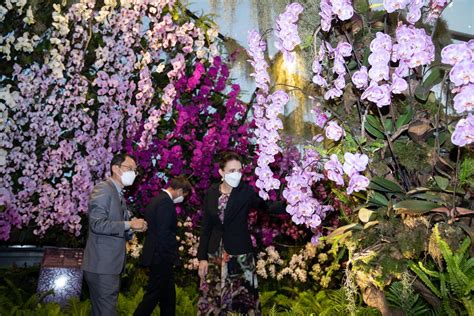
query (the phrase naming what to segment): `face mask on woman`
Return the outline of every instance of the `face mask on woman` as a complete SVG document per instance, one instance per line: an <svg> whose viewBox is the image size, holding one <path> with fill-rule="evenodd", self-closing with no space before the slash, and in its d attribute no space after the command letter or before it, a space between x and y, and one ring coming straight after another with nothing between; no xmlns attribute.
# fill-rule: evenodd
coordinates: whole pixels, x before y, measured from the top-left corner
<svg viewBox="0 0 474 316"><path fill-rule="evenodd" d="M224 181L232 187L235 188L238 186L242 177L242 173L240 172L233 172L224 175Z"/></svg>

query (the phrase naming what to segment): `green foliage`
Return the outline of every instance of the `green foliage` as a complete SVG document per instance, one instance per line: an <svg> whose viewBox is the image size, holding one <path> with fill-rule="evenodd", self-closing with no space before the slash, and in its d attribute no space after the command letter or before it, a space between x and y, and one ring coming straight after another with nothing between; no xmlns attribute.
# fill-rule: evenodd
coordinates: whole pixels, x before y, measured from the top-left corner
<svg viewBox="0 0 474 316"><path fill-rule="evenodd" d="M40 316L44 315L47 316L62 315L60 305L53 303L46 304L42 302L46 296L54 294L51 290L40 295L34 294L27 298L24 291L23 291L9 279L5 278L4 280L7 286L7 287L2 286L0 293L0 315L25 316L36 315ZM14 299L9 301L8 291L12 292Z"/></svg>
<svg viewBox="0 0 474 316"><path fill-rule="evenodd" d="M397 212L401 214L405 213L410 214L422 214L430 211L435 208L439 206L439 204L428 201L418 200L404 200L395 204L393 207Z"/></svg>
<svg viewBox="0 0 474 316"><path fill-rule="evenodd" d="M418 85L415 91L415 96L419 99L423 101L426 101L433 87L438 84L443 80L443 78L445 71L440 66L432 68L430 73L422 83L422 84Z"/></svg>
<svg viewBox="0 0 474 316"><path fill-rule="evenodd" d="M419 294L415 293L411 285L410 279L409 275L406 273L402 275L402 281L393 282L385 294L388 301L391 306L403 311L405 315L410 316L426 315L430 313L431 309L424 301Z"/></svg>
<svg viewBox="0 0 474 316"><path fill-rule="evenodd" d="M380 191L384 192L397 193L403 193L404 191L400 186L399 184L381 177L376 176L372 178L369 187L371 189Z"/></svg>
<svg viewBox="0 0 474 316"><path fill-rule="evenodd" d="M122 293L119 293L117 310L119 315L132 315L136 308L143 298L144 292L142 288L141 288L133 295L129 295L127 296ZM151 315L160 315L155 312Z"/></svg>
<svg viewBox="0 0 474 316"><path fill-rule="evenodd" d="M273 300L267 301L265 305L268 306L273 301L272 307L262 309L263 315L285 316L294 315L317 315L324 316L349 314L348 310L349 302L348 302L345 287L337 290L323 290L316 292L313 290L309 290L298 293L289 289L290 295L284 295L280 294L272 296ZM359 296L354 313L354 315L380 315L378 311L372 308L364 306ZM261 296L267 296L264 292Z"/></svg>
<svg viewBox="0 0 474 316"><path fill-rule="evenodd" d="M91 304L89 300L80 301L80 300L76 298L72 298L74 299L71 299L69 304L68 311L71 316L87 316L91 314Z"/></svg>
<svg viewBox="0 0 474 316"><path fill-rule="evenodd" d="M432 292L442 300L442 306L445 312L450 315L460 313L467 313L469 315L474 315L474 306L472 294L474 290L474 258L469 256L468 250L470 246L471 242L470 238L465 238L458 250L453 252L447 242L442 239L439 232L437 224L433 231L434 236L445 264L438 269L433 267L429 267L421 261L416 264L410 261L409 267Z"/></svg>
<svg viewBox="0 0 474 316"><path fill-rule="evenodd" d="M470 155L465 157L460 166L459 179L459 184L463 186L467 186L473 189L474 189L474 155Z"/></svg>
<svg viewBox="0 0 474 316"><path fill-rule="evenodd" d="M186 288L176 288L176 315L197 315L197 304L199 296L196 287L191 286Z"/></svg>
<svg viewBox="0 0 474 316"><path fill-rule="evenodd" d="M429 171L431 167L428 162L428 153L429 151L427 147L423 145L417 144L410 140L400 140L394 143L394 151L399 161L408 171L415 172L425 172Z"/></svg>

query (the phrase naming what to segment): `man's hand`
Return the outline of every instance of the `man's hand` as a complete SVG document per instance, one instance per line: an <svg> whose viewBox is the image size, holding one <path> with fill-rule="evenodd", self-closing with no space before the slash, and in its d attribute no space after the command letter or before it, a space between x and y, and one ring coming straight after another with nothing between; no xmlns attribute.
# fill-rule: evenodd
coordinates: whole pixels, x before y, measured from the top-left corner
<svg viewBox="0 0 474 316"><path fill-rule="evenodd" d="M208 261L206 260L202 260L199 262L199 266L198 273L200 278L203 279L204 279L207 274L208 270Z"/></svg>
<svg viewBox="0 0 474 316"><path fill-rule="evenodd" d="M134 218L130 221L130 228L135 231L142 232L146 231L147 229L147 224L145 220L144 219L140 219Z"/></svg>

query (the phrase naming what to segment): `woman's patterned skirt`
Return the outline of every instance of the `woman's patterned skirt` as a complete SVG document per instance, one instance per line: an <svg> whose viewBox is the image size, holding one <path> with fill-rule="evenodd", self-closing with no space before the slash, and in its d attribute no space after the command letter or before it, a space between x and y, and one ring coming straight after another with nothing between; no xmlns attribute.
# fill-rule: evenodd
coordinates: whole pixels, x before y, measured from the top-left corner
<svg viewBox="0 0 474 316"><path fill-rule="evenodd" d="M255 266L254 256L252 253L233 256L227 254L222 248L214 254L209 254L208 265L208 272L205 280L201 280L200 289L200 295L198 303L198 315L229 315L233 314L254 315L261 315L258 294L258 284Z"/></svg>

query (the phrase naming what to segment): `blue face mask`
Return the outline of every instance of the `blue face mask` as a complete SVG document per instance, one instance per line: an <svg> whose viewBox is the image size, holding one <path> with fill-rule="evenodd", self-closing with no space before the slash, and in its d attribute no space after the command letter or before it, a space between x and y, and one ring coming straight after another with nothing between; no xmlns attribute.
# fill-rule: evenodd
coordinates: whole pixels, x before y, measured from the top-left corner
<svg viewBox="0 0 474 316"><path fill-rule="evenodd" d="M224 175L224 181L232 187L235 188L238 186L242 177L242 173L240 172L233 172Z"/></svg>

